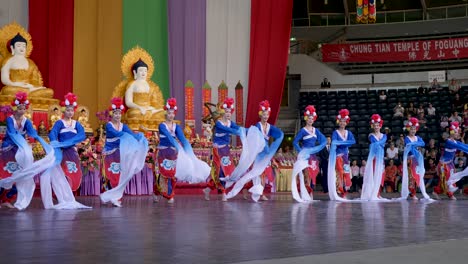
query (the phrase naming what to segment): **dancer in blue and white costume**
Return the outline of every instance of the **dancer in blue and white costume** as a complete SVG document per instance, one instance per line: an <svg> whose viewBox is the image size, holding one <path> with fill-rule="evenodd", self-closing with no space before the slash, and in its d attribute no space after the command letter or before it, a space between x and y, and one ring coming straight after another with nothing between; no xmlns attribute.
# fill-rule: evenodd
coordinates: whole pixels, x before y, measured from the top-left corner
<svg viewBox="0 0 468 264"><path fill-rule="evenodd" d="M256 203L260 198L265 201L269 199L263 194L266 178L268 178L271 182L273 179L272 177L271 160L280 146L284 136L283 132L278 128L268 123L271 111L270 103L266 100L264 101L260 102L259 109L259 115L262 120L255 125L256 126L249 129L250 132L254 132L253 129L257 129L261 132L265 142L265 145L263 149L257 156L250 171L244 174L235 184L232 190L227 193L227 199L232 198L238 194L243 189L245 185L251 181L253 182L253 186L248 190L252 194L252 198ZM270 146L269 143L270 137L271 138L275 139Z"/></svg>
<svg viewBox="0 0 468 264"><path fill-rule="evenodd" d="M433 201L426 192L425 187L424 179L423 179L425 172L423 155L419 152L418 147L424 147L425 144L421 137L417 136L416 133L420 126L418 119L413 117L407 122L406 127L408 134L405 138L405 147L403 157L403 171L401 193L399 200L406 200L410 196L414 200L418 200L416 194L418 186L425 200Z"/></svg>
<svg viewBox="0 0 468 264"><path fill-rule="evenodd" d="M304 114L304 120L306 121L306 125L298 133L294 139L293 144L298 153L297 161L294 163L291 182L292 197L298 202L309 202L313 200L313 191L310 185L315 185L315 179L320 168L318 160L315 154L321 151L326 145L327 141L324 135L317 129L313 125L314 122L318 117L314 106L310 105L306 107ZM300 189L300 195L297 186L297 175L299 175ZM305 178L303 171L305 170L307 178ZM302 147L298 144L301 143Z"/></svg>
<svg viewBox="0 0 468 264"><path fill-rule="evenodd" d="M456 200L453 194L458 188L455 184L464 177L468 175L468 167L461 171L454 174L454 167L453 162L456 150L462 151L468 154L468 145L456 140L460 138L460 130L458 122L455 121L450 123L450 134L449 138L445 141L445 148L444 155L440 158L438 169L441 175L444 174L440 178L446 181L439 183L439 188L438 192L434 192L434 196L438 199L440 199L439 195L444 191L449 194L449 199Z"/></svg>
<svg viewBox="0 0 468 264"><path fill-rule="evenodd" d="M159 194L167 199L169 203L174 203L176 185L178 181L193 183L200 183L205 182L206 178L210 175L211 169L208 164L198 159L195 155L189 141L185 137L182 129L174 120L177 110L177 103L175 98L169 98L164 108L166 112L166 120L159 125L160 141L158 147L158 154L156 160L157 165L159 169L159 174L156 180L156 187L154 201L159 201Z"/></svg>
<svg viewBox="0 0 468 264"><path fill-rule="evenodd" d="M356 143L355 139L351 131L345 129L350 120L348 109L341 109L336 118L339 128L333 132L329 158L328 171L328 184L330 200L347 201L346 196L347 191L351 188L350 170L350 164L348 154L348 147Z"/></svg>
<svg viewBox="0 0 468 264"><path fill-rule="evenodd" d="M382 118L377 114L373 114L371 118L370 125L374 131L369 135L369 139L371 143L369 146L369 153L368 158L366 163L365 172L363 178L363 188L361 194L361 200L366 201L373 201L388 200L381 198L380 193L384 178L383 176L384 172L384 149L387 138L386 135L381 133L380 130L383 124Z"/></svg>
<svg viewBox="0 0 468 264"><path fill-rule="evenodd" d="M77 186L81 183L72 179L69 181L66 174L63 170L63 166L67 169L69 173L75 175L80 165L78 155L74 146L85 139L85 134L84 129L80 123L72 119L77 107L76 95L69 93L65 96L65 100L61 102L63 114L63 118L55 123L49 134L50 144L54 149L55 159L51 167L42 174L40 178L40 187L43 204L46 209L70 209L91 208L77 202L73 194L71 185ZM52 189L58 200L58 205L53 205L52 194ZM77 175L77 178L81 179L81 175ZM70 158L70 160L64 160L64 158Z"/></svg>
<svg viewBox="0 0 468 264"><path fill-rule="evenodd" d="M3 206L10 208L24 209L31 203L35 188L34 176L49 168L54 159L54 151L37 133L32 124L24 115L29 107L29 101L25 92L18 92L15 96L12 106L14 113L6 119L7 129L0 152L0 199ZM34 161L33 153L31 147L25 139L26 134L40 142L47 154L40 160ZM14 199L16 195L17 197L14 207L11 203Z"/></svg>
<svg viewBox="0 0 468 264"><path fill-rule="evenodd" d="M118 146L114 144L110 145L113 147L117 147L120 154L120 160L115 162L113 167L121 173L118 179L118 184L100 195L100 198L103 203L111 202L115 207L121 207L122 205L121 201L126 187L128 183L134 175L142 170L144 166L147 153L149 149L147 140L141 132L135 133L129 129L126 125L120 122L121 111L125 110L122 99L113 98L111 107L113 116L113 120L106 127L107 134L106 147L110 147L107 141L117 142Z"/></svg>

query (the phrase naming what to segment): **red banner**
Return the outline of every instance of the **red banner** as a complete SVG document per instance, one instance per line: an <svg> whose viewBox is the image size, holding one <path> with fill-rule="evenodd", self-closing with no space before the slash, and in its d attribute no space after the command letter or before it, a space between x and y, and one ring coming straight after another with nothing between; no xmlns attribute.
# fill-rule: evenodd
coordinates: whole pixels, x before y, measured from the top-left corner
<svg viewBox="0 0 468 264"><path fill-rule="evenodd" d="M463 38L440 39L413 41L383 42L355 43L345 44L324 44L322 47L322 62L400 62L425 61L455 59L468 58L468 37Z"/></svg>

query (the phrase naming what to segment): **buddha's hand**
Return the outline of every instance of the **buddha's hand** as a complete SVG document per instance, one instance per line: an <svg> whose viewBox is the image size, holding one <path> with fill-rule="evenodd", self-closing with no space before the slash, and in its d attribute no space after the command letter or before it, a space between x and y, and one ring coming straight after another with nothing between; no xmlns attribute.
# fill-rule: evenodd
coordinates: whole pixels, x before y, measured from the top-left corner
<svg viewBox="0 0 468 264"><path fill-rule="evenodd" d="M147 109L148 108L141 106L139 106L138 108L143 116L144 114L145 116Z"/></svg>
<svg viewBox="0 0 468 264"><path fill-rule="evenodd" d="M44 87L32 87L31 89L30 87L30 92L37 91L38 90L47 89Z"/></svg>
<svg viewBox="0 0 468 264"><path fill-rule="evenodd" d="M163 111L163 109L157 109L153 107L150 107L149 111L150 109L152 113L153 114Z"/></svg>
<svg viewBox="0 0 468 264"><path fill-rule="evenodd" d="M16 85L17 86L24 88L30 89L30 90L34 88L35 87L31 84L24 82L17 82Z"/></svg>

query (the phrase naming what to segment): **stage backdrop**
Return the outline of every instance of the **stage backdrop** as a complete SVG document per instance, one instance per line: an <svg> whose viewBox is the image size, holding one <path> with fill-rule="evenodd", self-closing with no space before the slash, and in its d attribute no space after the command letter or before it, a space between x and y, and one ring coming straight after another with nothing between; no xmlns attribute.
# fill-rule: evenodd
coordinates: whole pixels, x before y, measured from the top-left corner
<svg viewBox="0 0 468 264"><path fill-rule="evenodd" d="M41 70L46 86L54 89L56 98L63 99L63 95L73 90L79 97L79 102L90 108L92 125L98 125L94 113L107 108L114 88L122 78L120 70L120 61L124 53L137 44L146 49L153 57L155 64L153 79L160 87L165 97L173 96L177 98L180 107L184 106L184 84L190 79L194 84L195 116L199 122L202 114L201 91L205 80L212 86L212 102L217 103L217 88L223 80L228 87L228 96L235 97L235 87L238 82L244 87L244 109L246 124L250 125L258 121L258 103L265 99L270 100L273 112L271 122L276 122L285 76L293 0L276 1L264 0L137 0L20 0L16 1L0 0L2 15L0 26L16 20L31 32L34 47L32 58ZM179 111L177 117L182 120L184 111Z"/></svg>

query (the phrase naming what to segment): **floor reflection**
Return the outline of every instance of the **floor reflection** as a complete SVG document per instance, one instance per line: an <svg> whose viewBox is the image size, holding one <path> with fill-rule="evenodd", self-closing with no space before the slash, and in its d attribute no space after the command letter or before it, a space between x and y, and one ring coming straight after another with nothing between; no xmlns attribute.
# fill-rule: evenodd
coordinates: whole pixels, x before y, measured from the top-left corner
<svg viewBox="0 0 468 264"><path fill-rule="evenodd" d="M151 197L124 197L123 208L101 205L98 197L78 198L81 203L94 206L93 210L76 210L64 211L44 210L39 199L34 199L32 207L22 212L0 208L0 236L9 238L0 240L0 259L5 261L22 262L34 261L39 262L63 261L86 262L124 262L138 263L150 261L171 262L214 263L225 263L257 259L276 258L405 245L425 242L468 237L468 200L427 203L409 201L385 203L345 203L325 201L303 204L293 202L289 195L273 195L271 201L256 203L236 198L227 203L216 200L204 201L201 196L177 196L175 204L153 203Z"/></svg>

